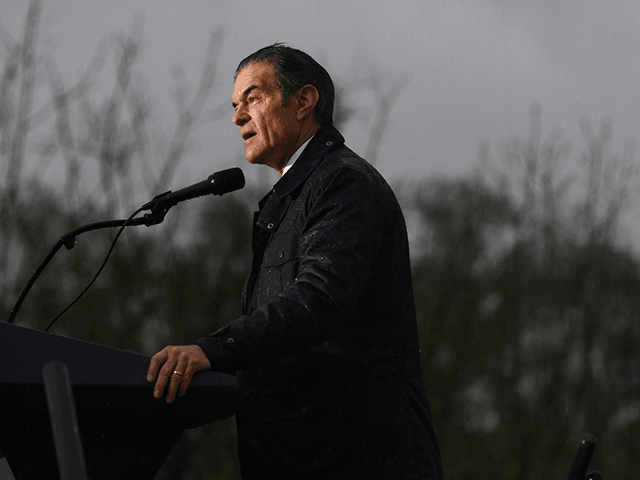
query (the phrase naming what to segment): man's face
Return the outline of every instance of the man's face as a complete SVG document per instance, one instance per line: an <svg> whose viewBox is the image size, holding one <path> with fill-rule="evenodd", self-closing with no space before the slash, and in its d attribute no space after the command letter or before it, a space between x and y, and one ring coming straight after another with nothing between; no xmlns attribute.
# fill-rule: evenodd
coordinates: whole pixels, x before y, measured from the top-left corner
<svg viewBox="0 0 640 480"><path fill-rule="evenodd" d="M296 107L294 101L289 101L286 106L278 85L277 75L271 63L262 61L251 63L237 73L232 100L235 111L232 121L239 126L244 143L246 159L251 163L265 164L281 172L292 153L300 134L300 123L296 117Z"/></svg>

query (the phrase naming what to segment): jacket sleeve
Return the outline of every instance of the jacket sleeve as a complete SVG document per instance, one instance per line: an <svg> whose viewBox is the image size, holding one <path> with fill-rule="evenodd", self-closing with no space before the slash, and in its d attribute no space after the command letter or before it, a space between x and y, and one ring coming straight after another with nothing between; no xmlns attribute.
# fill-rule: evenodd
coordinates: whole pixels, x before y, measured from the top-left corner
<svg viewBox="0 0 640 480"><path fill-rule="evenodd" d="M298 239L298 252L299 266L295 281L280 292L275 299L240 317L221 329L197 341L211 362L214 370L231 373L236 371L269 363L293 355L320 344L340 333L345 323L350 321L350 313L366 285L383 241L385 226L384 214L373 187L364 175L352 169L342 168L331 174L310 198L304 229Z"/></svg>

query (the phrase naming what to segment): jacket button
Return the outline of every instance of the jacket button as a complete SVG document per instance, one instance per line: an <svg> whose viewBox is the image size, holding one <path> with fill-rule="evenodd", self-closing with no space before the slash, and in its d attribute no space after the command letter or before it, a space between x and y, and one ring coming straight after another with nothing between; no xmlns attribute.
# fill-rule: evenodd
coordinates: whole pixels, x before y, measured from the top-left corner
<svg viewBox="0 0 640 480"><path fill-rule="evenodd" d="M326 146L332 146L333 144L333 142L331 141L327 141L326 144Z"/></svg>
<svg viewBox="0 0 640 480"><path fill-rule="evenodd" d="M282 259L284 256L284 251L281 251L279 254L279 258Z"/></svg>
<svg viewBox="0 0 640 480"><path fill-rule="evenodd" d="M274 228L274 224L273 223L269 223L267 226L267 230L268 229L270 230Z"/></svg>
<svg viewBox="0 0 640 480"><path fill-rule="evenodd" d="M309 411L308 407L302 407L300 410L300 414L305 415L307 415Z"/></svg>
<svg viewBox="0 0 640 480"><path fill-rule="evenodd" d="M227 339L227 343L231 344L234 343L234 338L230 337Z"/></svg>

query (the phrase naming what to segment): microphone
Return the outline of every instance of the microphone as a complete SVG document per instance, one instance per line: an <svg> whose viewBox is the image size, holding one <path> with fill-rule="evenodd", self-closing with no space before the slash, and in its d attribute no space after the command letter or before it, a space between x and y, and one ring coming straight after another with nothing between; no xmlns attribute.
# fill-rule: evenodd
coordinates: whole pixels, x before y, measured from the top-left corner
<svg viewBox="0 0 640 480"><path fill-rule="evenodd" d="M245 184L245 179L242 170L238 167L227 169L212 174L207 179L174 192L169 191L159 195L141 207L141 210L154 210L161 209L165 213L170 208L180 202L209 194L220 195L244 188Z"/></svg>

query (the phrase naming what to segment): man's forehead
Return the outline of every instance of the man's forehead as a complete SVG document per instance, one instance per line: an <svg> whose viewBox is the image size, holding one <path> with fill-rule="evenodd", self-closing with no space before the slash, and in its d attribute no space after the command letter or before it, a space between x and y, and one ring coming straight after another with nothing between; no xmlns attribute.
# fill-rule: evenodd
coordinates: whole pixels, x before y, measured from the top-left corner
<svg viewBox="0 0 640 480"><path fill-rule="evenodd" d="M277 87L277 78L275 70L270 62L260 61L248 64L237 73L234 88L233 97L242 96L247 90L256 88L267 89L271 87Z"/></svg>

